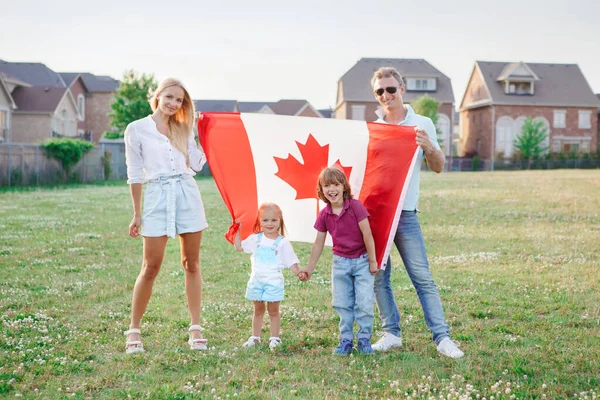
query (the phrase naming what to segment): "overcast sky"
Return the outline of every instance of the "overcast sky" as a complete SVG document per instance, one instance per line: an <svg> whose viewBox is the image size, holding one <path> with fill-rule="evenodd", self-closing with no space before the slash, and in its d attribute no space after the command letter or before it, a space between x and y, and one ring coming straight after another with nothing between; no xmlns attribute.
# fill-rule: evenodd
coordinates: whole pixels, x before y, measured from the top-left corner
<svg viewBox="0 0 600 400"><path fill-rule="evenodd" d="M120 78L126 69L153 74L160 80L172 75L184 81L194 99L236 99L242 101L276 101L283 98L306 99L317 108L334 107L337 80L362 57L393 58L423 58L451 78L457 106L461 100L475 60L559 63L575 63L579 65L595 94L600 92L600 0L542 1L505 0L499 3L466 0L386 1L328 0L278 1L170 1L108 0L92 3L68 0L21 0L2 3L0 17L0 59L13 62L41 62L58 72L88 72Z"/></svg>

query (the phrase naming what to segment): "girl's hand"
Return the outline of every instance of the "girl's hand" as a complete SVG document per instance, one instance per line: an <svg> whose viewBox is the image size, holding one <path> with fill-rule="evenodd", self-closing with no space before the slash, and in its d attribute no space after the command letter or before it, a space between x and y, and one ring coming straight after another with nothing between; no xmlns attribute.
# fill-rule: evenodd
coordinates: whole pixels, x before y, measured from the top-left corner
<svg viewBox="0 0 600 400"><path fill-rule="evenodd" d="M310 278L312 274L311 272L307 270L302 270L298 275L299 279L304 282L308 281Z"/></svg>
<svg viewBox="0 0 600 400"><path fill-rule="evenodd" d="M134 216L129 226L129 232L130 236L134 238L140 236L139 228L141 227L141 217L137 216Z"/></svg>
<svg viewBox="0 0 600 400"><path fill-rule="evenodd" d="M298 273L297 276L298 277L300 281L305 281L306 277L306 274L302 271Z"/></svg>
<svg viewBox="0 0 600 400"><path fill-rule="evenodd" d="M378 272L379 271L378 266L376 261L371 261L369 265L370 272L372 275L376 275Z"/></svg>

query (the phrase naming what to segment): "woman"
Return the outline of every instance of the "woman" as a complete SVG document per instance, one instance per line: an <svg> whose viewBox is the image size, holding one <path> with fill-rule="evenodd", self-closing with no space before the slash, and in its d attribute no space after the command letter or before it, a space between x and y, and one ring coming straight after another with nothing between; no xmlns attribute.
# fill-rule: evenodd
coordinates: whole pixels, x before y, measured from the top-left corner
<svg viewBox="0 0 600 400"><path fill-rule="evenodd" d="M185 274L185 289L191 321L189 344L192 350L206 350L208 341L202 337L199 321L201 308L202 280L199 264L199 256L202 231L208 226L199 190L193 177L206 162L203 150L197 146L192 133L194 118L194 108L189 94L180 81L170 78L161 82L150 101L153 114L129 124L125 132L125 140L127 171L134 211L133 219L129 226L130 237L143 236L143 261L141 271L136 281L133 293L130 328L126 333L126 354L144 352L140 334L140 323L150 298L154 281L161 267L168 238L179 234L181 248L181 260ZM142 214L142 183L147 183L143 204Z"/></svg>

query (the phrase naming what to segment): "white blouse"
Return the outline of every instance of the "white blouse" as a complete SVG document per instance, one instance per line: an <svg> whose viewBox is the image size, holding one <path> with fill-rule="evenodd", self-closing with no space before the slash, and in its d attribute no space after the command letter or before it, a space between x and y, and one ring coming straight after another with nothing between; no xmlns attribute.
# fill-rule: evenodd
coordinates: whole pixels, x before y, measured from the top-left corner
<svg viewBox="0 0 600 400"><path fill-rule="evenodd" d="M149 116L131 123L127 127L124 135L125 143L128 184L143 183L156 178L183 174L194 176L196 171L200 171L206 162L206 158L202 148L197 145L191 132L188 141L188 151L190 167L187 167L185 157L178 149L173 146L167 137L159 132L153 119Z"/></svg>

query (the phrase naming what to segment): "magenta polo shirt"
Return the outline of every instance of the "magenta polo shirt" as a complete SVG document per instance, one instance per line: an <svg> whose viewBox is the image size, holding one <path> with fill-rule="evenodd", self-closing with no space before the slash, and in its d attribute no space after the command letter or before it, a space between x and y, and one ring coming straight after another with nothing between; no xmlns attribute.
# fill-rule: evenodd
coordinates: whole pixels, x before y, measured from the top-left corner
<svg viewBox="0 0 600 400"><path fill-rule="evenodd" d="M358 224L370 215L364 206L359 200L353 199L346 199L341 212L338 216L333 212L329 204L320 212L315 223L314 228L320 232L329 232L332 238L333 244L333 254L347 258L357 258L367 252L361 231Z"/></svg>

